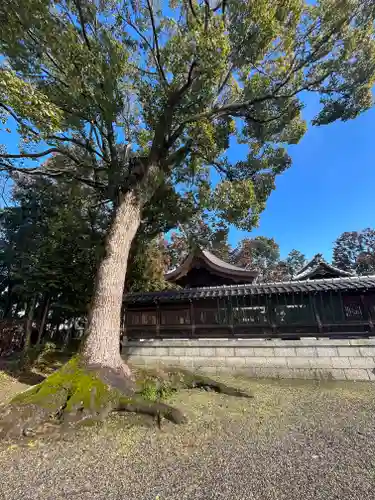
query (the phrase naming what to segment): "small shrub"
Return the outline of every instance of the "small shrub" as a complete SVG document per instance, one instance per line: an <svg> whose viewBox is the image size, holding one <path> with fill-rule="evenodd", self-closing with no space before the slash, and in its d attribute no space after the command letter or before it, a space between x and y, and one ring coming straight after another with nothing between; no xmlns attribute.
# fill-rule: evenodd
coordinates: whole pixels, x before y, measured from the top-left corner
<svg viewBox="0 0 375 500"><path fill-rule="evenodd" d="M154 402L158 400L158 389L155 383L155 381L151 380L146 380L144 384L143 388L141 392L141 395L146 399Z"/></svg>
<svg viewBox="0 0 375 500"><path fill-rule="evenodd" d="M160 400L166 400L171 396L174 391L172 385L167 381L163 381L157 380L150 378L144 380L143 386L141 391L141 395L146 399L154 402Z"/></svg>

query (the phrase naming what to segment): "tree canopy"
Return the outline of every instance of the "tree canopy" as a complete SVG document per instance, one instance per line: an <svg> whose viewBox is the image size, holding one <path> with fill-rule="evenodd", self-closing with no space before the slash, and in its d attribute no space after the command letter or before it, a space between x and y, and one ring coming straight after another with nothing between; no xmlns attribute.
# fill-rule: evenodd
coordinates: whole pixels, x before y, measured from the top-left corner
<svg viewBox="0 0 375 500"><path fill-rule="evenodd" d="M342 269L347 271L351 271L359 275L375 273L375 229L367 228L361 231L343 232L337 239L334 244L333 253L333 264Z"/></svg>
<svg viewBox="0 0 375 500"><path fill-rule="evenodd" d="M14 179L12 193L12 204L0 211L2 285L1 290L3 297L7 297L3 312L6 316L9 306L30 301L34 297L48 297L60 311L61 320L65 316L85 314L93 289L96 268L103 254L103 236L108 224L108 213L102 206L94 205L87 187L40 177L31 179L27 176L21 175Z"/></svg>
<svg viewBox="0 0 375 500"><path fill-rule="evenodd" d="M319 125L352 118L372 104L371 90L375 67L373 30L374 2L367 0L323 0L313 3L296 0L169 1L169 5L148 0L96 2L92 0L4 0L0 7L1 35L0 105L2 121L14 120L21 139L18 153L2 150L2 169L21 167L22 160L60 154L71 161L55 166L52 161L34 173L64 176L93 186L112 202L143 179L151 164L158 164L157 173L147 178L146 201L160 183L172 183L177 200L196 198L222 220L244 229L254 227L274 185L275 177L289 167L291 162L284 145L297 143L307 128L301 114L303 107L301 92L319 92L322 106L312 123ZM232 163L227 153L231 136L248 145L247 159ZM215 168L222 177L218 185L209 187L209 167Z"/></svg>

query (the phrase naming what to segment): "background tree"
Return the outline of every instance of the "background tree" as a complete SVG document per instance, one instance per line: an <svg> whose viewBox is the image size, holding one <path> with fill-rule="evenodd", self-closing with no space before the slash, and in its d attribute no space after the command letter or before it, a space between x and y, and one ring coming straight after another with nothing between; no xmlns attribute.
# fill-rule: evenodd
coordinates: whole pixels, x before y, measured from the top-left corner
<svg viewBox="0 0 375 500"><path fill-rule="evenodd" d="M254 238L249 238L241 240L231 255L232 262L241 267L257 271L258 273L259 280L264 281L268 281L272 271L280 259L280 253L279 246L274 239L262 236L258 236Z"/></svg>
<svg viewBox="0 0 375 500"><path fill-rule="evenodd" d="M103 238L108 222L108 213L102 205L95 205L92 190L84 186L45 178L32 178L22 175L16 178L13 188L12 205L3 209L0 214L1 246L1 264L6 273L7 278L2 287L3 307L3 316L14 315L18 309L28 310L28 304L34 303L36 309L35 314L31 314L31 320L39 317L39 323L44 323L51 307L57 312L61 323L65 320L85 316L92 294L96 268L103 254ZM45 324L40 324L40 336Z"/></svg>
<svg viewBox="0 0 375 500"><path fill-rule="evenodd" d="M97 2L90 0L65 1L43 0L3 0L0 6L1 34L0 102L4 120L12 119L17 125L21 140L19 152L1 151L1 167L7 172L23 168L31 175L63 176L94 188L109 200L113 209L105 244L105 253L98 269L81 358L86 363L130 374L119 353L120 318L125 276L131 244L141 224L143 212L159 187L169 182L179 196L183 187L189 196L197 197L221 220L248 231L255 225L279 174L292 164L284 145L298 143L306 130L300 97L302 92L318 92L322 106L312 123L317 125L353 118L373 104L371 92L375 70L375 43L373 35L374 5L371 0L325 0L315 3L299 0L263 0L255 4L246 0L170 2L167 10L148 0ZM247 159L232 163L227 154L231 136L248 146ZM31 169L21 163L26 158L41 158L54 153L59 157L58 165L52 160L43 168ZM211 187L209 175L211 165L222 175L222 181Z"/></svg>
<svg viewBox="0 0 375 500"><path fill-rule="evenodd" d="M211 220L203 213L197 212L184 223L178 225L178 230L171 233L170 238L167 242L166 250L168 257L168 267L171 268L178 266L188 254L191 251L197 246L211 252L218 257L225 261L228 261L231 250L228 240L228 236L229 228L220 222Z"/></svg>
<svg viewBox="0 0 375 500"><path fill-rule="evenodd" d="M307 262L305 255L298 250L294 249L290 251L285 260L285 263L287 267L289 278L291 278L297 274L304 266Z"/></svg>
<svg viewBox="0 0 375 500"><path fill-rule="evenodd" d="M306 263L306 259L304 255L299 251L294 249L289 252L286 258L275 263L273 265L266 274L265 281L269 282L286 281L291 280Z"/></svg>
<svg viewBox="0 0 375 500"><path fill-rule="evenodd" d="M333 254L333 264L341 269L361 275L375 273L375 229L367 228L361 231L345 232L341 234L334 243Z"/></svg>
<svg viewBox="0 0 375 500"><path fill-rule="evenodd" d="M150 241L137 236L133 242L129 258L129 265L126 277L125 288L127 292L142 292L164 290L172 287L170 284L164 280L164 275L168 266L168 255L166 251L166 246L163 238L159 236Z"/></svg>

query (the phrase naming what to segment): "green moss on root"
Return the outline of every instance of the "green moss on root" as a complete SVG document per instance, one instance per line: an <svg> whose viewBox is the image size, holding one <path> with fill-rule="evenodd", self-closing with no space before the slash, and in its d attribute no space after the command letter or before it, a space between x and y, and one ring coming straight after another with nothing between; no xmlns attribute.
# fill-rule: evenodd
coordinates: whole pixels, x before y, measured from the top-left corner
<svg viewBox="0 0 375 500"><path fill-rule="evenodd" d="M10 403L23 404L34 404L50 410L58 409L65 400L66 404L65 411L73 411L79 408L89 408L93 411L99 412L105 405L115 402L120 396L120 391L110 387L100 379L95 371L90 371L83 367L78 356L75 356L59 370L52 374L39 384L32 389L16 396Z"/></svg>

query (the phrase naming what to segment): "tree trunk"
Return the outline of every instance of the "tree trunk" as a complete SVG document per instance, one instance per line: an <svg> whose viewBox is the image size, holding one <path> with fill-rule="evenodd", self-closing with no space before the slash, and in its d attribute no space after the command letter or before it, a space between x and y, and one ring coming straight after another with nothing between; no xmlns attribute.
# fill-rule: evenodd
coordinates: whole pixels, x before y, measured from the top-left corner
<svg viewBox="0 0 375 500"><path fill-rule="evenodd" d="M38 332L38 336L36 345L38 346L40 344L41 340L43 334L50 305L50 297L48 297L45 303L45 304L41 321Z"/></svg>
<svg viewBox="0 0 375 500"><path fill-rule="evenodd" d="M7 318L11 316L13 301L12 302L13 297L12 290L11 292L12 287L10 283L8 283L8 287L6 304L4 308L3 318Z"/></svg>
<svg viewBox="0 0 375 500"><path fill-rule="evenodd" d="M89 364L95 364L116 369L124 369L126 375L130 375L130 371L124 363L120 355L119 344L121 320L121 313L128 256L132 241L140 224L141 216L141 203L135 193L131 191L122 197L116 211L106 239L106 254L98 269L94 294L89 313L85 334L85 340L81 351Z"/></svg>
<svg viewBox="0 0 375 500"><path fill-rule="evenodd" d="M26 322L25 329L25 340L23 349L24 353L27 353L30 348L31 343L32 325L32 324L34 313L36 302L36 296L34 296L31 300L29 304Z"/></svg>
<svg viewBox="0 0 375 500"><path fill-rule="evenodd" d="M73 337L73 333L75 328L75 319L74 319L71 324L66 333L64 337L64 341L63 348L65 349L69 348L69 346Z"/></svg>

